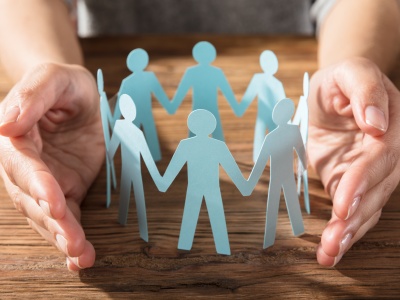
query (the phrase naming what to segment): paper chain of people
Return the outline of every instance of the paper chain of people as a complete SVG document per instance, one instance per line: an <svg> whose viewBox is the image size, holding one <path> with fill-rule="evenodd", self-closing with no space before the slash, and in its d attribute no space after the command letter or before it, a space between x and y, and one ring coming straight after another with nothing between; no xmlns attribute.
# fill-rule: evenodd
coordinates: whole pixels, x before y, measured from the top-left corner
<svg viewBox="0 0 400 300"><path fill-rule="evenodd" d="M278 69L278 61L273 51L264 51L260 57L260 63L264 73L255 74L250 83L240 103L236 101L234 94L222 70L210 64L216 59L216 50L212 44L203 41L196 44L193 50L193 56L198 64L187 69L171 102L153 72L145 71L149 59L147 53L142 49L134 49L127 58L127 66L133 73L122 81L116 106L112 115L104 89L103 75L100 69L97 75L102 121L107 152L106 162L107 182L107 208L110 204L111 194L111 180L116 189L116 179L113 158L119 145L121 145L122 164L119 207L119 222L125 225L127 221L131 188L133 183L140 234L141 238L148 242L148 233L145 200L141 170L142 157L158 189L163 192L167 190L184 165L188 163L188 185L181 228L178 245L178 249L191 250L203 197L206 203L217 252L226 255L230 254L228 235L219 183L219 164L223 167L243 196L251 195L270 157L270 179L268 195L264 249L274 244L281 189L283 189L292 229L295 236L302 234L304 229L299 201L300 188L303 181L306 212L310 213L305 147L308 128L308 111L307 102L309 82L308 73L304 75L303 86L304 94L300 99L294 119L291 121L295 109L292 100L286 99L283 84L273 76ZM255 129L253 157L255 164L248 180L244 178L225 142L218 109L217 101L218 89L223 93L237 116L242 116L254 99L258 97L258 112ZM164 175L160 175L155 162L162 158L152 111L152 93L170 114L174 114L190 88L193 94L193 109L188 118L189 138L182 140L179 144ZM301 165L299 162L297 192L293 169L293 148L297 152Z"/></svg>

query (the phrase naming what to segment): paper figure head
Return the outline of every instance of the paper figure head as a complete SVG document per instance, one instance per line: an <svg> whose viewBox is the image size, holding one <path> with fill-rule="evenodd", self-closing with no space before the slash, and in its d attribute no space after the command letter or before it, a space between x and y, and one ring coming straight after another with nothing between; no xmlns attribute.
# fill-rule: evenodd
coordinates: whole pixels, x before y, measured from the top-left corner
<svg viewBox="0 0 400 300"><path fill-rule="evenodd" d="M292 117L294 113L295 109L293 101L290 99L286 98L279 101L278 102L274 107L272 115L274 123L278 125L283 125L288 123Z"/></svg>
<svg viewBox="0 0 400 300"><path fill-rule="evenodd" d="M98 90L100 94L104 91L104 85L103 74L101 69L98 69L97 74L97 82Z"/></svg>
<svg viewBox="0 0 400 300"><path fill-rule="evenodd" d="M217 122L216 124L216 119L214 115L210 112L207 110L202 109L198 109L191 112L188 117L187 124L190 131L194 134L200 136L207 136L214 132Z"/></svg>
<svg viewBox="0 0 400 300"><path fill-rule="evenodd" d="M216 56L216 50L214 46L210 43L205 41L201 41L196 44L193 49L192 52L194 59L200 64L209 64L215 60Z"/></svg>
<svg viewBox="0 0 400 300"><path fill-rule="evenodd" d="M267 74L271 75L275 74L278 70L278 61L276 56L273 51L268 50L264 50L260 56L260 65L263 71Z"/></svg>
<svg viewBox="0 0 400 300"><path fill-rule="evenodd" d="M136 117L136 106L133 100L129 95L125 94L121 95L118 101L119 101L119 105L121 113L124 118L125 119L132 122Z"/></svg>
<svg viewBox="0 0 400 300"><path fill-rule="evenodd" d="M309 75L306 71L304 74L303 81L303 94L307 100L309 93Z"/></svg>
<svg viewBox="0 0 400 300"><path fill-rule="evenodd" d="M148 54L144 49L139 48L132 50L129 54L127 58L127 68L133 72L143 71L147 66L149 62L149 58Z"/></svg>

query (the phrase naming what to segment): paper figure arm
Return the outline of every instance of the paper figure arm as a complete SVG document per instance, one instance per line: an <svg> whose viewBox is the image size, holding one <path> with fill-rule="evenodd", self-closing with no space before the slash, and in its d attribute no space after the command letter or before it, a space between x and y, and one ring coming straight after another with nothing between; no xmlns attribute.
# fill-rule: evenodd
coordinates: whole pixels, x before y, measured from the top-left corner
<svg viewBox="0 0 400 300"><path fill-rule="evenodd" d="M254 189L262 174L270 157L270 152L267 146L267 139L266 137L262 146L256 162L249 177L246 192L251 193Z"/></svg>
<svg viewBox="0 0 400 300"><path fill-rule="evenodd" d="M219 76L219 88L227 100L236 115L239 116L239 108L240 106L236 99L236 98L228 81L222 71L220 71Z"/></svg>
<svg viewBox="0 0 400 300"><path fill-rule="evenodd" d="M274 87L274 91L276 102L277 102L285 98L286 98L285 90L284 89L283 85L279 80L275 89Z"/></svg>
<svg viewBox="0 0 400 300"><path fill-rule="evenodd" d="M297 126L299 125L301 121L301 117L303 113L303 107L302 109L303 103L303 96L301 96L299 100L298 106L296 110L295 116L293 117L292 124Z"/></svg>
<svg viewBox="0 0 400 300"><path fill-rule="evenodd" d="M258 93L258 81L256 76L253 76L253 77L248 86L244 95L243 96L242 100L239 105L239 111L238 116L242 116L247 109L255 98L257 97Z"/></svg>
<svg viewBox="0 0 400 300"><path fill-rule="evenodd" d="M298 156L301 162L304 171L305 170L307 169L307 158L304 144L301 136L300 131L297 127L296 129L298 129L298 133L295 145L295 149Z"/></svg>
<svg viewBox="0 0 400 300"><path fill-rule="evenodd" d="M103 115L105 112L108 123L112 130L115 124L115 122L109 105L107 96L106 95L104 91L101 95L102 99L101 106L102 111L101 112Z"/></svg>
<svg viewBox="0 0 400 300"><path fill-rule="evenodd" d="M180 142L162 178L162 182L159 189L161 192L165 192L169 187L172 183L180 171L187 161L185 152L186 153L188 151L184 151L182 144L182 142Z"/></svg>
<svg viewBox="0 0 400 300"><path fill-rule="evenodd" d="M224 145L224 150L221 155L220 162L221 165L233 182L239 190L243 196L247 196L250 195L250 191L247 187L247 181L244 177L233 156L225 143Z"/></svg>
<svg viewBox="0 0 400 300"><path fill-rule="evenodd" d="M171 112L173 115L181 104L184 98L190 89L192 85L191 86L190 73L186 71L183 76L179 85L171 102Z"/></svg>
<svg viewBox="0 0 400 300"><path fill-rule="evenodd" d="M141 155L150 174L154 182L159 190L162 190L163 188L162 184L163 182L162 178L157 167L149 149L146 141L143 135L140 135L140 137L138 141L136 141L136 144L142 148L140 148L141 152Z"/></svg>
<svg viewBox="0 0 400 300"><path fill-rule="evenodd" d="M152 73L151 82L152 91L154 95L162 106L164 107L169 114L173 114L174 113L172 104L169 99L157 78L154 73Z"/></svg>
<svg viewBox="0 0 400 300"><path fill-rule="evenodd" d="M107 150L107 155L109 160L112 161L113 158L119 145L120 145L121 141L118 130L118 124L116 124L115 127L114 131L110 140L109 147Z"/></svg>

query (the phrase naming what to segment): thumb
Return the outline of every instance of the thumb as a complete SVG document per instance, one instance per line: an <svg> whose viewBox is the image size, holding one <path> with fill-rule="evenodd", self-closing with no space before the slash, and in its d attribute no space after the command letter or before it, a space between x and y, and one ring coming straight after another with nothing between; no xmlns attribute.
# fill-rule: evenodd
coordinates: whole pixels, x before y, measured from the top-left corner
<svg viewBox="0 0 400 300"><path fill-rule="evenodd" d="M334 75L336 81L345 99L349 99L351 108L348 112L353 115L358 126L363 132L372 136L378 136L382 135L386 132L389 122L389 101L387 92L384 83L384 76L377 66L369 60L362 58L354 58L345 62L338 67ZM335 105L337 107L342 106L341 101L341 97L337 97Z"/></svg>

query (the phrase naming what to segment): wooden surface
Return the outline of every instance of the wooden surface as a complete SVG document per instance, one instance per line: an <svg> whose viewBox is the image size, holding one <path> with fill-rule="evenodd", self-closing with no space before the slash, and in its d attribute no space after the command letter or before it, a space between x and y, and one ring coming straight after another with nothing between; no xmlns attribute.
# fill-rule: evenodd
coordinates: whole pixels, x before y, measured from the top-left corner
<svg viewBox="0 0 400 300"><path fill-rule="evenodd" d="M206 209L203 203L192 252L176 250L187 185L185 168L166 194L158 192L147 171L144 175L150 240L148 244L139 238L135 206L132 200L127 227L117 224L118 204L118 192L114 192L111 208L105 209L105 172L104 167L83 203L82 223L88 238L98 251L94 267L76 274L67 271L64 257L29 228L24 218L16 212L2 184L0 186L0 298L57 298L139 298L178 299L193 297L209 299L236 298L357 298L400 295L400 244L399 240L400 214L399 189L395 192L387 205L377 226L352 248L336 268L323 268L316 263L315 248L319 242L321 233L330 216L331 203L316 175L310 170L311 215L303 214L306 234L298 238L293 237L285 205L281 201L275 246L262 250L268 180L266 171L251 197L242 197L225 174L221 171L221 186L232 255L224 256L216 254ZM284 83L287 95L297 101L302 91L302 79L304 70L313 73L316 69L316 41L310 38L208 37L201 36L173 38L165 37L109 38L82 40L88 68L94 73L100 66L103 70L108 96L116 93L123 78L129 74L125 64L126 55L134 48L141 47L149 51L150 59L149 69L156 73L168 96L172 97L185 69L194 63L191 54L192 47L199 40L208 39L217 47L218 55L215 65L223 69L236 95L240 98L253 74L260 71L259 56L263 49L270 49L276 52L281 66L276 76ZM248 175L252 166L252 139L257 106L255 101L242 119L236 118L224 98L220 96L219 103L227 143L243 172ZM164 171L179 141L187 136L186 119L191 107L191 100L188 96L176 115L170 117L158 103L154 103L154 113L162 147L163 159L157 166ZM0 98L4 97L12 85L0 71ZM400 88L400 67L392 78ZM119 160L117 166L118 173L121 165Z"/></svg>

